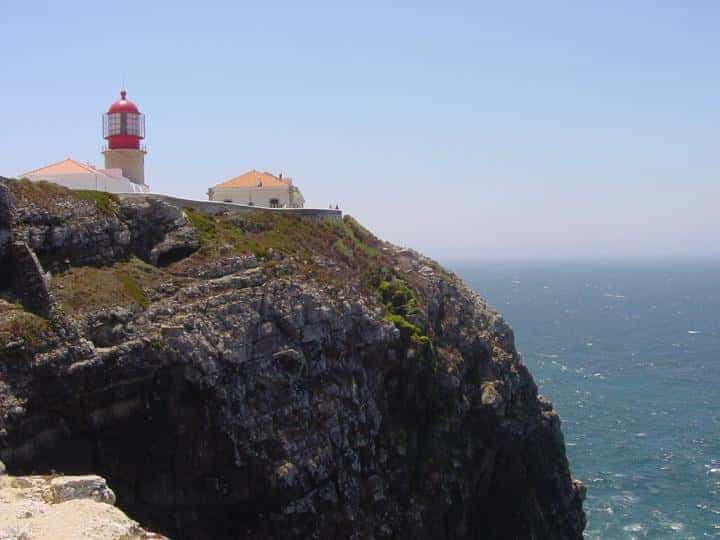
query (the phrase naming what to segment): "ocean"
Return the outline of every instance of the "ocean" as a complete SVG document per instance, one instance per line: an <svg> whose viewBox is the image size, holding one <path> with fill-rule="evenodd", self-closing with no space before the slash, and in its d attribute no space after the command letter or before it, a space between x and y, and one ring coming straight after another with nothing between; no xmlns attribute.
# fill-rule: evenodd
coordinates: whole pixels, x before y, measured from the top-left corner
<svg viewBox="0 0 720 540"><path fill-rule="evenodd" d="M666 260L615 262L556 262L460 263L447 265L499 311L515 331L516 343L542 394L551 399L561 418L572 474L588 487L585 507L588 519L586 539L674 538L691 539L720 538L720 260Z"/></svg>

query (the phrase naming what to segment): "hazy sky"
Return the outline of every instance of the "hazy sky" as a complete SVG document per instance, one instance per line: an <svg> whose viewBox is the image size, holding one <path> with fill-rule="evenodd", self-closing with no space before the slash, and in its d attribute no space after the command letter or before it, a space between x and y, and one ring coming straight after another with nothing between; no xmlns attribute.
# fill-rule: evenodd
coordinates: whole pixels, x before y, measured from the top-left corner
<svg viewBox="0 0 720 540"><path fill-rule="evenodd" d="M336 202L384 238L444 258L478 258L685 254L720 255L720 3L712 1L492 2L196 2L135 1L49 2L0 0L0 119L0 175L13 175L69 156L101 166L101 115L115 98L124 76L129 95L148 116L147 179L154 191L204 199L207 187L252 168L284 173L296 179L310 205L323 207Z"/></svg>

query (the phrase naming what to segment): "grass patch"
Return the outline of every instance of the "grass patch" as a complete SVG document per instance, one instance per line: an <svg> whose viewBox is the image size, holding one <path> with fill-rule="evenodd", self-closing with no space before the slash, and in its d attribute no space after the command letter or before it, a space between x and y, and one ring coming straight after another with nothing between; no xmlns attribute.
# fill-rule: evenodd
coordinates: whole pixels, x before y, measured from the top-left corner
<svg viewBox="0 0 720 540"><path fill-rule="evenodd" d="M116 195L101 191L87 190L71 190L60 185L44 181L31 181L27 179L14 180L10 179L4 179L10 191L16 207L34 207L44 209L51 213L63 215L79 201L86 201L92 203L99 212L107 215L115 214L119 200Z"/></svg>
<svg viewBox="0 0 720 540"><path fill-rule="evenodd" d="M380 240L350 215L345 215L343 218L343 222L357 239L367 245L375 244L381 241Z"/></svg>
<svg viewBox="0 0 720 540"><path fill-rule="evenodd" d="M145 291L171 279L165 272L136 258L117 264L111 267L98 268L94 267L74 267L62 273L54 275L51 282L52 292L59 304L68 312L85 312L114 306L135 304L146 310L150 302Z"/></svg>
<svg viewBox="0 0 720 540"><path fill-rule="evenodd" d="M356 252L369 259L374 259L379 257L379 252L374 246L381 242L366 229L359 224L353 217L345 215L343 219L342 225L340 226L341 234L348 242Z"/></svg>
<svg viewBox="0 0 720 540"><path fill-rule="evenodd" d="M213 217L190 208L185 208L184 213L191 225L196 229L201 245L207 245L212 243L217 237L217 226Z"/></svg>
<svg viewBox="0 0 720 540"><path fill-rule="evenodd" d="M143 309L147 309L150 303L142 288L138 284L129 274L120 271L116 274L118 279L124 288L127 295L139 305Z"/></svg>
<svg viewBox="0 0 720 540"><path fill-rule="evenodd" d="M53 183L43 181L33 182L27 179L14 180L10 179L6 184L9 188L15 207L35 207L44 209L50 212L64 212L66 203L76 200L76 198L71 190Z"/></svg>
<svg viewBox="0 0 720 540"><path fill-rule="evenodd" d="M309 261L317 255L321 255L346 265L352 265L354 275L359 275L367 266L376 264L373 260L380 258L377 246L382 243L351 218L341 221L309 221L296 216L272 212L257 211L231 216L220 215L212 216L191 208L184 208L185 215L198 233L202 248L184 264L192 264L216 257L227 255L228 248L238 253L250 253L260 258L268 257L271 251Z"/></svg>
<svg viewBox="0 0 720 540"><path fill-rule="evenodd" d="M330 238L329 231L323 224L305 221L297 217L261 211L252 212L238 216L211 216L186 207L185 213L193 227L197 230L201 244L201 251L197 256L203 258L216 255L219 250L229 248L239 253L250 253L260 257L266 257L271 250L288 255L295 255L303 257L310 257L314 254L327 254L337 237Z"/></svg>
<svg viewBox="0 0 720 540"><path fill-rule="evenodd" d="M97 208L103 213L108 214L114 214L119 201L117 196L113 194L101 191L87 190L75 190L73 193L78 199L88 201L94 203Z"/></svg>

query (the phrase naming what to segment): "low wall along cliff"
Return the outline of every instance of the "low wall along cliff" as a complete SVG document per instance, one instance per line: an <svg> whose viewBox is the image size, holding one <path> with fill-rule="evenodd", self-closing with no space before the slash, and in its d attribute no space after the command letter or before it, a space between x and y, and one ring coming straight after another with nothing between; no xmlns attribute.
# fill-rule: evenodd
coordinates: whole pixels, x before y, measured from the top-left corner
<svg viewBox="0 0 720 540"><path fill-rule="evenodd" d="M191 208L200 212L212 215L220 214L241 215L259 211L276 213L284 215L290 215L312 220L342 220L342 211L333 209L293 208L272 208L214 201L203 201L180 198L168 195L159 194L127 193L128 194L118 194L119 199L155 199L164 201L182 208Z"/></svg>

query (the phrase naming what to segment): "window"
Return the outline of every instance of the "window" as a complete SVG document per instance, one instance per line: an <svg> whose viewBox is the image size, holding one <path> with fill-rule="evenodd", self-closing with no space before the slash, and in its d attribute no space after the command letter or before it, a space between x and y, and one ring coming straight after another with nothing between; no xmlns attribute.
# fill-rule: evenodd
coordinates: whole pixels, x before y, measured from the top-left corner
<svg viewBox="0 0 720 540"><path fill-rule="evenodd" d="M271 208L279 208L279 200L276 198L271 198L269 202Z"/></svg>
<svg viewBox="0 0 720 540"><path fill-rule="evenodd" d="M107 115L107 127L106 136L118 135L122 134L122 122L121 118L123 113L113 113Z"/></svg>
<svg viewBox="0 0 720 540"><path fill-rule="evenodd" d="M139 121L138 115L132 114L126 114L127 130L127 135L138 135L139 130L138 123L139 125L138 119Z"/></svg>
<svg viewBox="0 0 720 540"><path fill-rule="evenodd" d="M130 113L110 113L105 116L104 136L128 135L144 137L144 117L142 114Z"/></svg>

